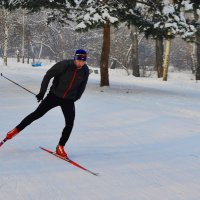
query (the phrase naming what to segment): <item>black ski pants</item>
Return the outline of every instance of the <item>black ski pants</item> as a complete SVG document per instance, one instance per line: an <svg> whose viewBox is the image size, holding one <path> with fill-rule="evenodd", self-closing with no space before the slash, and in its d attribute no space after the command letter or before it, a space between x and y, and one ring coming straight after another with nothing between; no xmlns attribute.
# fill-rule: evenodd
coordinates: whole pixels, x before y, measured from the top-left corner
<svg viewBox="0 0 200 200"><path fill-rule="evenodd" d="M65 146L65 145L69 138L74 124L75 114L75 108L74 101L70 100L65 100L58 97L51 93L49 93L46 97L40 104L37 109L22 120L20 124L15 127L20 131L23 130L23 129L34 121L40 118L41 117L50 110L55 107L60 106L62 110L65 120L65 126L62 132L62 135L59 142L59 145Z"/></svg>

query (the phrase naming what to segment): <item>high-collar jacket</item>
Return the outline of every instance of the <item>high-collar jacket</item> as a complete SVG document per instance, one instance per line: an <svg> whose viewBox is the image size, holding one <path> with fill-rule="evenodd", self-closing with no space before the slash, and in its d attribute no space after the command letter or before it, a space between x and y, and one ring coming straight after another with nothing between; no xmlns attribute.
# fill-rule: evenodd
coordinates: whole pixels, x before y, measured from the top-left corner
<svg viewBox="0 0 200 200"><path fill-rule="evenodd" d="M88 80L89 74L89 69L87 65L85 64L82 68L78 69L74 63L74 60L64 60L57 63L51 68L47 71L42 81L40 91L41 94L44 95L46 91L51 78L54 78L52 84L50 88L50 92L54 94L58 97L64 99L72 100L75 101L79 99L82 95L85 89Z"/></svg>

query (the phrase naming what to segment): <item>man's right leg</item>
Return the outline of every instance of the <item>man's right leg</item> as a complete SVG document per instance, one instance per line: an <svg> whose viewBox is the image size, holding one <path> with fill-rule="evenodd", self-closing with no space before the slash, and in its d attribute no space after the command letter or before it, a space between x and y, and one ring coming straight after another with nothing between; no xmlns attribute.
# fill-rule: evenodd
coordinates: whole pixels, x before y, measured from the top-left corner
<svg viewBox="0 0 200 200"><path fill-rule="evenodd" d="M51 109L59 105L59 103L56 96L50 93L49 93L45 99L41 102L37 109L26 117L11 131L7 133L7 138L10 139L16 135L27 126L33 122L41 117Z"/></svg>

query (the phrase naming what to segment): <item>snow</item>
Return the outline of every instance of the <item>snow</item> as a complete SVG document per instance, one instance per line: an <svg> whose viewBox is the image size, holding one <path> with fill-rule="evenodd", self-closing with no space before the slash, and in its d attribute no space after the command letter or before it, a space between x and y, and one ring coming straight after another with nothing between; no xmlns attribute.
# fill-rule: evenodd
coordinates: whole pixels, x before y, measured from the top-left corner
<svg viewBox="0 0 200 200"><path fill-rule="evenodd" d="M186 0L182 2L182 6L183 4L185 7L185 11L189 11L193 9L193 3L189 2L191 1Z"/></svg>
<svg viewBox="0 0 200 200"><path fill-rule="evenodd" d="M200 9L197 9L197 13L200 17Z"/></svg>
<svg viewBox="0 0 200 200"><path fill-rule="evenodd" d="M170 14L174 14L175 11L173 5L169 5L169 3L165 4L165 6L163 7L163 11L162 11L164 15L168 15L167 16Z"/></svg>
<svg viewBox="0 0 200 200"><path fill-rule="evenodd" d="M118 21L119 20L115 17L110 16L110 15L107 9L104 9L102 13L103 20L104 18L105 20L107 19L110 21L108 22L114 23Z"/></svg>
<svg viewBox="0 0 200 200"><path fill-rule="evenodd" d="M84 22L79 23L76 27L76 29L85 29L87 27Z"/></svg>
<svg viewBox="0 0 200 200"><path fill-rule="evenodd" d="M112 24L115 24L119 22L119 19L115 16L118 9L107 5L101 4L101 2L89 1L86 4L90 6L84 10L82 10L82 13L78 13L76 19L77 17L77 24L75 27L76 30L89 28L87 27L91 26L96 25L100 23L104 24L108 22ZM118 8L120 8L122 5L123 4L118 4ZM92 3L94 5L89 5ZM97 4L100 3L100 5Z"/></svg>
<svg viewBox="0 0 200 200"><path fill-rule="evenodd" d="M92 199L99 200L188 200L198 200L200 196L200 147L199 143L200 137L199 131L200 127L200 85L189 72L169 72L169 80L165 82L156 78L138 78L127 76L125 71L117 70L110 70L110 87L99 87L99 74L92 73L89 78L89 82L85 93L80 101L76 102L76 119L74 128L66 149L73 160L93 171L100 173L98 177L91 175L40 150L39 145L54 150L58 142L64 124L64 120L60 108L53 109L40 119L29 126L16 137L2 146L0 150L0 189L1 199L14 200L21 200L34 199L41 200L45 199L54 200L75 200L79 199L84 200ZM36 99L32 95L1 77L0 78L0 126L0 136L2 140L8 130L9 131L38 106ZM8 60L10 66L6 67L0 66L0 72L37 94L43 76L52 63L48 63L43 67L33 67L29 65L12 62Z"/></svg>

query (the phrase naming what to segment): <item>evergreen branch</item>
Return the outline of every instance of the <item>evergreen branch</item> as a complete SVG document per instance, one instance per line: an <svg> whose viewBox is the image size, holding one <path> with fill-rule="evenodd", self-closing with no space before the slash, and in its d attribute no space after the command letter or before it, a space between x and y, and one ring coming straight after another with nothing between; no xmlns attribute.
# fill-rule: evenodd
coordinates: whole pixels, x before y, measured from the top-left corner
<svg viewBox="0 0 200 200"><path fill-rule="evenodd" d="M146 2L138 0L134 1L137 3L145 4L143 5L152 6Z"/></svg>

